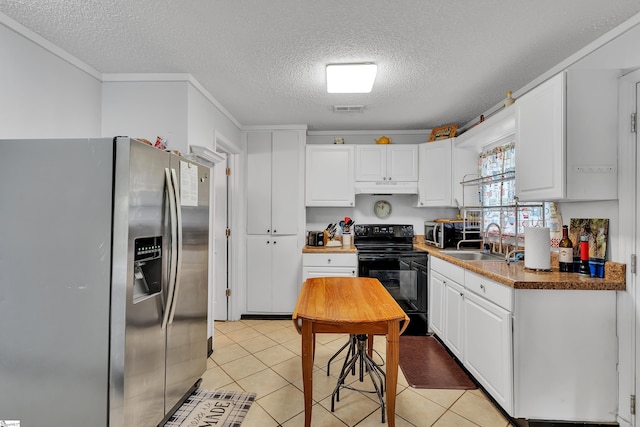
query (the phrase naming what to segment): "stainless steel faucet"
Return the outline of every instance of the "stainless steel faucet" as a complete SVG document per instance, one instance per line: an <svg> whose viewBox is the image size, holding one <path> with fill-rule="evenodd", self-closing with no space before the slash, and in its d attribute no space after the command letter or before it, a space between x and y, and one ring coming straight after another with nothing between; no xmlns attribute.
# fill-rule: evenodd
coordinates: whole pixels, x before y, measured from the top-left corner
<svg viewBox="0 0 640 427"><path fill-rule="evenodd" d="M482 242L483 249L487 243L488 237L488 232L491 227L494 226L498 229L499 235L499 253L502 253L502 232L501 228L497 223L493 222L489 224L488 224L486 228L485 229Z"/></svg>

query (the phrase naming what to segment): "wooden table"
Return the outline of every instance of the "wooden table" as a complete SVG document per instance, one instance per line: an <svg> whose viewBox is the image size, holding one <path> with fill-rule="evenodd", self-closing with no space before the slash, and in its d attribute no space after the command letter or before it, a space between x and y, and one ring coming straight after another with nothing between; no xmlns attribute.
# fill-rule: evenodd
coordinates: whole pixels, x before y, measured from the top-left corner
<svg viewBox="0 0 640 427"><path fill-rule="evenodd" d="M399 354L399 336L408 326L409 318L377 279L361 277L324 277L307 279L302 287L293 316L294 325L302 336L302 361L305 416L305 427L311 427L312 397L312 375L316 333L333 333L383 335L387 336L386 353L386 406L388 426L395 427L395 407ZM400 331L400 321L405 322Z"/></svg>

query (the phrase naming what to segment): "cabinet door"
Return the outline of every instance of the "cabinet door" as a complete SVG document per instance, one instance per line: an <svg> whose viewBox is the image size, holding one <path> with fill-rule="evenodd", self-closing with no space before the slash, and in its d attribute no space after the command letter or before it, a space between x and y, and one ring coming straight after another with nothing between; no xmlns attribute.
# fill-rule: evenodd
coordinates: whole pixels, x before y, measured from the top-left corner
<svg viewBox="0 0 640 427"><path fill-rule="evenodd" d="M247 135L247 234L270 234L272 229L271 222L272 180L271 166L272 160L272 137L271 132L249 132Z"/></svg>
<svg viewBox="0 0 640 427"><path fill-rule="evenodd" d="M368 182L375 181L382 181L387 180L387 145L356 145L355 180Z"/></svg>
<svg viewBox="0 0 640 427"><path fill-rule="evenodd" d="M251 312L268 313L272 311L272 243L273 240L271 236L247 236L247 310Z"/></svg>
<svg viewBox="0 0 640 427"><path fill-rule="evenodd" d="M462 361L463 355L463 329L464 324L463 321L463 304L465 296L463 287L457 283L446 280L444 294L444 342L452 353Z"/></svg>
<svg viewBox="0 0 640 427"><path fill-rule="evenodd" d="M272 304L271 311L275 313L293 313L298 295L298 289L301 281L300 276L302 259L302 255L297 245L297 236L273 236L271 247L272 249L272 295L271 293Z"/></svg>
<svg viewBox="0 0 640 427"><path fill-rule="evenodd" d="M515 105L516 109L516 194L521 201L544 201L561 199L565 197L565 155L566 151L565 136L565 111L566 73L560 73L519 98Z"/></svg>
<svg viewBox="0 0 640 427"><path fill-rule="evenodd" d="M419 170L418 193L418 206L452 206L452 148L451 139L421 144L419 146Z"/></svg>
<svg viewBox="0 0 640 427"><path fill-rule="evenodd" d="M299 144L297 131L275 131L272 136L272 147L271 180L272 184L271 193L271 234L288 235L296 234L298 230L298 213L300 201L298 197L299 180L298 175L299 167L298 160Z"/></svg>
<svg viewBox="0 0 640 427"><path fill-rule="evenodd" d="M477 177L479 172L478 164L479 156L478 152L469 149L457 147L453 142L452 153L452 183L453 187L452 194L452 206L479 206L481 203L478 192L478 186L468 185L464 187L461 182Z"/></svg>
<svg viewBox="0 0 640 427"><path fill-rule="evenodd" d="M471 293L466 293L464 304L465 340L464 365L487 390L496 401L509 413L513 414L513 369L512 320L511 313Z"/></svg>
<svg viewBox="0 0 640 427"><path fill-rule="evenodd" d="M419 162L418 149L418 145L387 145L387 168L386 178L388 181L403 182L417 182L419 173L418 168Z"/></svg>
<svg viewBox="0 0 640 427"><path fill-rule="evenodd" d="M322 206L353 207L355 202L354 165L354 146L336 145L306 145L306 183L305 206Z"/></svg>
<svg viewBox="0 0 640 427"><path fill-rule="evenodd" d="M432 270L431 269L429 284L429 324L430 330L444 340L444 309L444 298L445 278L440 274Z"/></svg>

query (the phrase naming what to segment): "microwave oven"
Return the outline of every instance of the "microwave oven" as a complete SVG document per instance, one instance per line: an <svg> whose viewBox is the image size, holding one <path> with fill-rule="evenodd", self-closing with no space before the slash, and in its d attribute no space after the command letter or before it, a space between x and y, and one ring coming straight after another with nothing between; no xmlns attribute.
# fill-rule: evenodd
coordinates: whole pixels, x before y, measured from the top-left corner
<svg viewBox="0 0 640 427"><path fill-rule="evenodd" d="M424 222L424 239L426 244L440 248L457 248L459 243L464 239L473 241L467 242L462 242L461 246L468 247L479 247L480 231L467 232L465 237L463 234L463 220L432 220Z"/></svg>

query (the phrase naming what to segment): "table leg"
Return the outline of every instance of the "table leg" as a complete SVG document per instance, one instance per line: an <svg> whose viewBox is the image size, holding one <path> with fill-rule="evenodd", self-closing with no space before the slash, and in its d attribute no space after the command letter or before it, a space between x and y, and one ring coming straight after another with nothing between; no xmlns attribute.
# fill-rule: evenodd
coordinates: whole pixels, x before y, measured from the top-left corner
<svg viewBox="0 0 640 427"><path fill-rule="evenodd" d="M313 326L313 322L304 318L302 321L302 362L303 384L304 399L305 421L305 427L311 427L312 396L312 382L314 339Z"/></svg>
<svg viewBox="0 0 640 427"><path fill-rule="evenodd" d="M387 413L387 422L389 427L395 427L395 409L398 371L399 355L399 321L390 321L388 324L386 352L386 365L387 369L386 374L386 390L387 394L386 399L387 403L386 407Z"/></svg>

